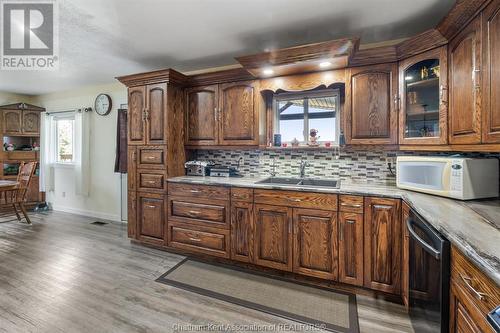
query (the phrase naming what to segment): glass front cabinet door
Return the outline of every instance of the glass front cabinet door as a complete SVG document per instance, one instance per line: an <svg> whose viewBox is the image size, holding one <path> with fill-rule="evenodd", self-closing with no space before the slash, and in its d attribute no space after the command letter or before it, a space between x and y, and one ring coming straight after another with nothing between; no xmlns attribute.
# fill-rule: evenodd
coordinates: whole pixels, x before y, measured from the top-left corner
<svg viewBox="0 0 500 333"><path fill-rule="evenodd" d="M400 126L399 143L411 145L433 144L447 144L447 54L446 45L401 61L399 70L400 96L400 114L399 118Z"/></svg>

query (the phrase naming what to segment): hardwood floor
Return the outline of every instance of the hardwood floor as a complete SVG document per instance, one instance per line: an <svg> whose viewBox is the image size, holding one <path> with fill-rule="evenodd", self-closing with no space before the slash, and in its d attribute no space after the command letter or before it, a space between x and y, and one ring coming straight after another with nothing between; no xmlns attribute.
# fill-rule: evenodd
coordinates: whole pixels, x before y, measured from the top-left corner
<svg viewBox="0 0 500 333"><path fill-rule="evenodd" d="M20 224L16 221L0 223L0 332L179 332L181 325L205 325L209 324L232 325L292 325L296 323L280 318L157 283L155 279L182 260L182 256L133 244L127 239L126 224L111 223L102 226L89 224L96 219L58 212L32 214L33 225ZM364 297L358 297L358 308L361 332L412 332L409 320L401 306Z"/></svg>

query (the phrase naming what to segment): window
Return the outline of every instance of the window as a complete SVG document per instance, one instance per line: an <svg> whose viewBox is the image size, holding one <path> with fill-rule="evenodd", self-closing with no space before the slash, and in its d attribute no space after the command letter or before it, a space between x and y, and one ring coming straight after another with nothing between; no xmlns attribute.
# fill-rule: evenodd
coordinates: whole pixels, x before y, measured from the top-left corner
<svg viewBox="0 0 500 333"><path fill-rule="evenodd" d="M75 150L74 143L74 122L75 124L74 116L56 117L54 129L55 129L55 159L56 163L61 163L65 164L74 162L74 154Z"/></svg>
<svg viewBox="0 0 500 333"><path fill-rule="evenodd" d="M339 102L339 94L338 90L329 90L327 91L300 93L289 93L277 94L274 99L275 117L275 127L274 132L280 134L282 142L290 142L296 138L302 144L309 142L309 133L312 128L318 130L319 142L330 142L337 145L339 134L339 125L337 119L337 113Z"/></svg>

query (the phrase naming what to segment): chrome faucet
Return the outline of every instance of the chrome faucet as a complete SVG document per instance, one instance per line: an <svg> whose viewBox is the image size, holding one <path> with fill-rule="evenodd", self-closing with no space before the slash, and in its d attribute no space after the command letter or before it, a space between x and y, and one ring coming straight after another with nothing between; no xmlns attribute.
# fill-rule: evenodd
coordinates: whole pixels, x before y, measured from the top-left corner
<svg viewBox="0 0 500 333"><path fill-rule="evenodd" d="M300 162L300 178L304 178L305 176L305 168L311 165L306 161L303 158Z"/></svg>
<svg viewBox="0 0 500 333"><path fill-rule="evenodd" d="M275 177L276 175L276 168L277 166L276 161L273 157L272 161L273 161L271 165L270 165L272 169L271 169L270 173L271 177Z"/></svg>

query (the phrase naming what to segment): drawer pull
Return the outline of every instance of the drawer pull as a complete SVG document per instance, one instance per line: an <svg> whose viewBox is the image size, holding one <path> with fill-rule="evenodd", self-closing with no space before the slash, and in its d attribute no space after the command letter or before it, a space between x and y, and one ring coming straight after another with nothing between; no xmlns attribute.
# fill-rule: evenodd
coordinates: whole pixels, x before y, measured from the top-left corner
<svg viewBox="0 0 500 333"><path fill-rule="evenodd" d="M153 184L156 182L154 181L150 181L152 180L146 182L149 182L147 183Z"/></svg>
<svg viewBox="0 0 500 333"><path fill-rule="evenodd" d="M294 202L301 202L301 199L287 198L287 200Z"/></svg>
<svg viewBox="0 0 500 333"><path fill-rule="evenodd" d="M152 205L146 205L147 208L156 208L156 206Z"/></svg>
<svg viewBox="0 0 500 333"><path fill-rule="evenodd" d="M198 190L190 190L191 193L199 193L202 191Z"/></svg>
<svg viewBox="0 0 500 333"><path fill-rule="evenodd" d="M341 203L341 206L352 207L356 208L360 208L363 206L360 204L355 204Z"/></svg>
<svg viewBox="0 0 500 333"><path fill-rule="evenodd" d="M201 239L199 238L189 237L189 240L196 242L201 242Z"/></svg>
<svg viewBox="0 0 500 333"><path fill-rule="evenodd" d="M487 297L487 295L483 293L476 290L472 285L472 278L461 275L460 276L469 290L473 293L475 297L482 301Z"/></svg>
<svg viewBox="0 0 500 333"><path fill-rule="evenodd" d="M196 215L201 214L201 213L202 212L198 211L191 210L187 213Z"/></svg>
<svg viewBox="0 0 500 333"><path fill-rule="evenodd" d="M153 156L148 156L147 159L152 160L156 158Z"/></svg>

